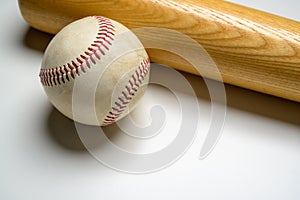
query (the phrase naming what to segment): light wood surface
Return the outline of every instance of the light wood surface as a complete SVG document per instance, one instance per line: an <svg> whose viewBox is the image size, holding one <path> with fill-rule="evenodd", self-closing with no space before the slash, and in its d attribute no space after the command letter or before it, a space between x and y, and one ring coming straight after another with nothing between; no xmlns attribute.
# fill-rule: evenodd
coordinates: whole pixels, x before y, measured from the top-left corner
<svg viewBox="0 0 300 200"><path fill-rule="evenodd" d="M54 34L67 24L79 18L90 15L101 15L115 20L122 23L130 29L144 27L161 27L179 31L191 37L204 47L211 56L219 68L224 82L257 91L300 102L300 23L277 16L224 1L202 0L109 0L69 0L63 1L41 0L19 0L19 6L24 19L34 28ZM152 62L157 62L187 72L198 74L190 64L182 58L169 52L153 49L147 49Z"/></svg>

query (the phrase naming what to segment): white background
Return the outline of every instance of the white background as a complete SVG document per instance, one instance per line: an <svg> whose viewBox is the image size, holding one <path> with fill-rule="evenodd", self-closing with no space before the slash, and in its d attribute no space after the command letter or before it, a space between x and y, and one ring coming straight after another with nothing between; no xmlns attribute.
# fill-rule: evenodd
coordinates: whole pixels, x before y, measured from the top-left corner
<svg viewBox="0 0 300 200"><path fill-rule="evenodd" d="M39 82L38 75L43 51L51 36L29 28L20 15L16 1L1 1L0 11L0 19L1 27L0 38L1 84L0 117L1 121L0 130L1 137L0 144L0 199L6 200L65 199L145 199L203 199L207 200L218 199L250 199L273 199L300 199L300 104L282 99L231 86L226 86L228 101L228 108L222 136L213 152L204 160L198 159L204 136L200 134L207 127L210 104L203 82L198 77L184 74L194 87L199 88L197 92L201 112L200 121L203 126L199 130L199 135L191 147L181 159L171 166L155 173L137 175L127 174L115 171L101 164L90 155L81 145L72 122L53 109L47 99ZM295 19L300 21L299 1L293 0L280 1L234 0L243 4ZM171 96L168 91L158 87L149 87L149 101L156 102L158 97L162 103Z"/></svg>

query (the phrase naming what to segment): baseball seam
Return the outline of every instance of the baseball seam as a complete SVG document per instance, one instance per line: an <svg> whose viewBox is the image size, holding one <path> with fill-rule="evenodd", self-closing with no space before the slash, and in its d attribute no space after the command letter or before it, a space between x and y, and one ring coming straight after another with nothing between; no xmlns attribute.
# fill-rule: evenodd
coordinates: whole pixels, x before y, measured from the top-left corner
<svg viewBox="0 0 300 200"><path fill-rule="evenodd" d="M111 111L109 111L103 122L104 127L105 126L113 123L118 119L128 106L131 100L138 90L138 89L148 74L150 70L150 59L148 58L142 61L136 70L135 70L127 84L121 93L121 94L113 104L112 108L111 106Z"/></svg>
<svg viewBox="0 0 300 200"><path fill-rule="evenodd" d="M111 43L114 37L115 28L109 19L99 16L93 16L98 22L98 30L96 38L90 46L81 54L74 59L67 63L60 66L48 69L41 69L39 75L42 85L51 87L59 85L64 84L72 79L75 79L76 76L80 76L82 73L86 73L91 67L91 63L96 64L96 59L101 61L101 56L105 56L105 51L109 51L109 46L113 43Z"/></svg>

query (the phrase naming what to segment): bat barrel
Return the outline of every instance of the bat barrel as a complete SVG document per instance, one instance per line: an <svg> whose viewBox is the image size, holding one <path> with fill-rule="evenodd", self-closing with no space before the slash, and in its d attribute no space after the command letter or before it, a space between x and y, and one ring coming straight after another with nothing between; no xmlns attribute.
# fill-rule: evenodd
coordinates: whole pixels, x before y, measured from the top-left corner
<svg viewBox="0 0 300 200"><path fill-rule="evenodd" d="M178 31L189 36L201 44L213 59L218 67L225 83L227 83L284 98L300 102L300 23L298 22L224 1L195 0L163 0L159 1L139 0L131 0L109 1L101 0L87 1L79 0L61 1L39 0L19 0L19 6L24 19L33 27L46 32L55 34L64 26L77 19L90 15L101 15L118 21L131 29L143 27L159 27ZM177 69L199 75L186 60L172 53L156 49L148 49L151 61L161 63Z"/></svg>

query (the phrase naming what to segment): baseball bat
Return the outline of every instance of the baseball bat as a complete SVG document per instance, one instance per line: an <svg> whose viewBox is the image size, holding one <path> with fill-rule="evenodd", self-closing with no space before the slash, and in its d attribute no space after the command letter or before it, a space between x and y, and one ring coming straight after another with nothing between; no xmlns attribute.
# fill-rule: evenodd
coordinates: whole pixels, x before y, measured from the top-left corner
<svg viewBox="0 0 300 200"><path fill-rule="evenodd" d="M90 15L101 15L117 21L131 29L143 27L157 27L170 29L178 31L189 36L202 45L213 59L218 67L224 82L230 84L295 101L300 102L300 23L289 19L224 1L202 0L91 0L87 1L81 0L55 1L49 0L19 0L19 6L24 19L33 27L39 30L54 34L67 24L77 19ZM149 48L147 50L152 62L156 62L187 72L200 75L184 58L167 51ZM208 75L203 75L209 78L215 78Z"/></svg>

